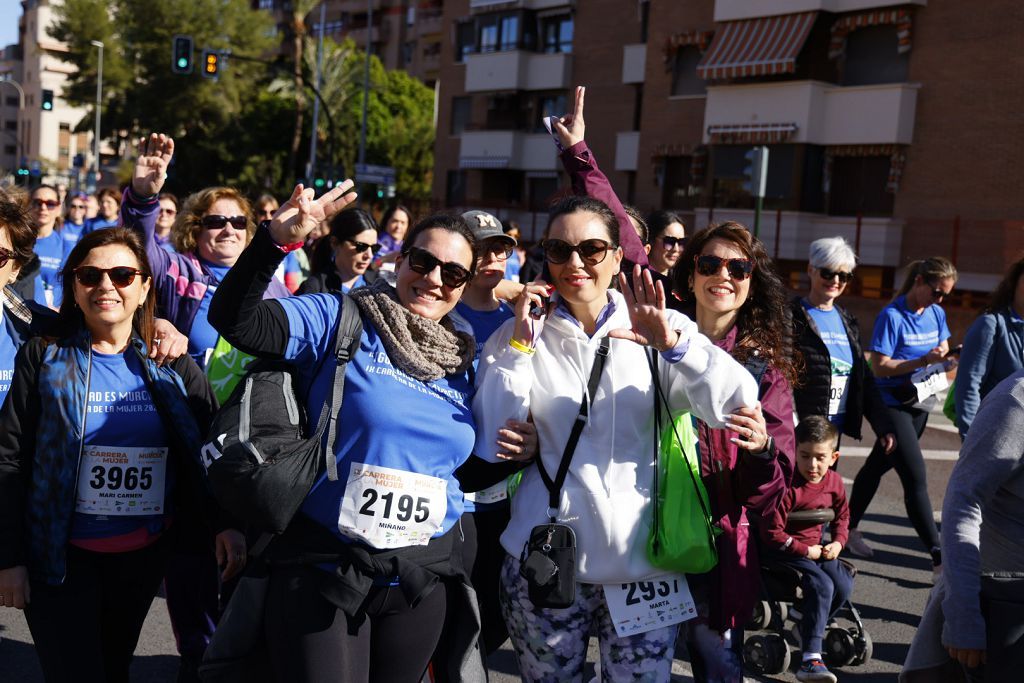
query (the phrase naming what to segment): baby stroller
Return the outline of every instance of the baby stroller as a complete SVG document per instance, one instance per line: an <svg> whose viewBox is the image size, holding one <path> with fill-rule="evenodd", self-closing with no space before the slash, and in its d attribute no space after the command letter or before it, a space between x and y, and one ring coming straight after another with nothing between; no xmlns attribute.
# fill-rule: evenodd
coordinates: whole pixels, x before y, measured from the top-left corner
<svg viewBox="0 0 1024 683"><path fill-rule="evenodd" d="M744 642L744 662L757 673L771 675L788 671L791 661L791 647L799 650L801 646L798 624L801 618L799 604L802 599L801 572L791 567L773 562L769 559L761 564L762 599L755 607L753 617L746 627L747 635ZM830 620L825 632L823 657L828 668L863 665L872 657L872 641L854 605L848 600L840 609L836 616L852 622L853 626L844 627L834 618ZM810 526L828 523L834 519L834 512L830 509L794 511L790 515L789 520ZM840 557L840 561L855 577L856 567Z"/></svg>

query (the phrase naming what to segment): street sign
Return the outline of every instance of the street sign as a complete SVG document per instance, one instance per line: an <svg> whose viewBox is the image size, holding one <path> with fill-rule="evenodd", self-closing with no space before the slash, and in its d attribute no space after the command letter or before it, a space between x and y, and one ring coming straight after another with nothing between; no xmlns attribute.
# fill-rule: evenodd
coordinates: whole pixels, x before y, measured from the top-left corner
<svg viewBox="0 0 1024 683"><path fill-rule="evenodd" d="M362 183L369 183L385 185L395 184L396 170L392 167L368 164L356 164L356 181Z"/></svg>

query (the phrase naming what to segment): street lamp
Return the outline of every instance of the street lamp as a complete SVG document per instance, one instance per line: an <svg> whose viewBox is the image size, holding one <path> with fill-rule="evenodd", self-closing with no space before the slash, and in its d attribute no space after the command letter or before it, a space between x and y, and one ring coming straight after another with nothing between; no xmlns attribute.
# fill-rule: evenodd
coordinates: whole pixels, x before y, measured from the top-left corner
<svg viewBox="0 0 1024 683"><path fill-rule="evenodd" d="M98 48L98 59L97 88L95 114L94 149L94 172L98 174L99 169L100 151L99 153L101 117L102 87L103 65L103 55L104 43L97 40L92 40L90 44Z"/></svg>
<svg viewBox="0 0 1024 683"><path fill-rule="evenodd" d="M16 154L16 164L21 164L21 117L25 104L25 95L21 85L14 80L10 71L0 75L0 85L5 84L10 85L16 89L19 95L19 111L16 120L15 142L16 142L15 150Z"/></svg>

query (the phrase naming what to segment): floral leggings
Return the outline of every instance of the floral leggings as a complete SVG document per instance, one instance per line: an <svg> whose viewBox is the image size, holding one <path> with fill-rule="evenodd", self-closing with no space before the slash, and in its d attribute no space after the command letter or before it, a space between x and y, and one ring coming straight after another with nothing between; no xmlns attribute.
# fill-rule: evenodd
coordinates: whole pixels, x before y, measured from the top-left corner
<svg viewBox="0 0 1024 683"><path fill-rule="evenodd" d="M538 683L579 683L582 679L591 627L595 626L599 640L602 681L633 681L650 683L670 681L677 629L675 625L625 637L618 636L611 621L602 586L598 584L577 583L575 604L566 609L549 609L535 607L528 597L527 583L519 574L520 561L508 555L501 570L500 599L503 614L509 629L523 680Z"/></svg>

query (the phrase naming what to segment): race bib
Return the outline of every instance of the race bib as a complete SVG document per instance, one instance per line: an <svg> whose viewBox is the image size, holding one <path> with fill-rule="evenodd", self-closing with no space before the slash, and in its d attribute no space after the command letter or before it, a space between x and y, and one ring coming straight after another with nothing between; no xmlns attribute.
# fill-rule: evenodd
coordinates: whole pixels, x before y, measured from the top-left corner
<svg viewBox="0 0 1024 683"><path fill-rule="evenodd" d="M491 504L503 501L508 498L508 488L507 481L504 480L499 483L480 491L465 494L465 499L480 504Z"/></svg>
<svg viewBox="0 0 1024 683"><path fill-rule="evenodd" d="M354 463L351 468L339 514L338 529L344 535L365 542L375 548L386 549L426 544L441 527L447 511L447 481L439 478L386 467Z"/></svg>
<svg viewBox="0 0 1024 683"><path fill-rule="evenodd" d="M603 586L606 600L612 621L618 635L624 637L680 623L696 617L697 613L685 576L672 574L653 578L647 581L619 584L607 584Z"/></svg>
<svg viewBox="0 0 1024 683"><path fill-rule="evenodd" d="M848 392L849 375L842 375L832 374L831 379L829 400L828 415L831 416L845 414Z"/></svg>
<svg viewBox="0 0 1024 683"><path fill-rule="evenodd" d="M131 516L161 514L165 512L164 504L167 456L167 447L134 447L87 445L82 452L77 489L76 511L80 513L113 516Z"/></svg>
<svg viewBox="0 0 1024 683"><path fill-rule="evenodd" d="M919 403L924 401L939 392L948 388L949 384L946 374L945 362L939 362L922 368L915 372L911 377L911 381L917 392L917 399Z"/></svg>

